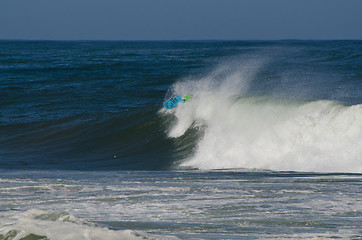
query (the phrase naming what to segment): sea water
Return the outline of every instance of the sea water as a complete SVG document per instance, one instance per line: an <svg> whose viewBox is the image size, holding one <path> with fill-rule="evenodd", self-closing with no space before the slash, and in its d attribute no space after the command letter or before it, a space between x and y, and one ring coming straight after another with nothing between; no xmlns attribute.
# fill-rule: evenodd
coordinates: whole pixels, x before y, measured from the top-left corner
<svg viewBox="0 0 362 240"><path fill-rule="evenodd" d="M362 234L362 41L266 41L104 42L0 41L0 239L182 239L339 238L361 238ZM192 95L192 99L172 110L162 108L162 102L175 95Z"/></svg>

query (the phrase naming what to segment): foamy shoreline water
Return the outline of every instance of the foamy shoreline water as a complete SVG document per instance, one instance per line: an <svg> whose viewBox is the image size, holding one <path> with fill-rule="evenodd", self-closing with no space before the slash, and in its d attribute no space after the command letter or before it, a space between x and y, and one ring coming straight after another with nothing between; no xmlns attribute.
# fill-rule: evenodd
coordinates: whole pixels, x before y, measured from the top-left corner
<svg viewBox="0 0 362 240"><path fill-rule="evenodd" d="M73 172L66 171L50 172L2 172L0 180L0 210L0 239L19 239L32 235L43 236L49 239L227 239L254 238L287 238L304 239L320 237L334 237L351 238L361 236L361 192L362 176L358 174L327 174L286 172L230 171L209 172L205 171L149 172ZM14 238L4 238L13 234Z"/></svg>

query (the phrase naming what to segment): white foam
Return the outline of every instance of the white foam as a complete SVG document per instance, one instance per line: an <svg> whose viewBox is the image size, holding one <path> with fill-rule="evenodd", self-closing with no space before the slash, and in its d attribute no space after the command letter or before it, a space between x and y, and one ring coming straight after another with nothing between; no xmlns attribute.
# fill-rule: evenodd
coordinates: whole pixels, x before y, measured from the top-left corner
<svg viewBox="0 0 362 240"><path fill-rule="evenodd" d="M6 212L1 215L0 234L4 236L11 235L13 240L18 240L32 235L43 236L48 239L57 240L91 239L94 240L120 240L118 239L130 240L145 239L144 235L128 230L120 231L110 230L107 228L96 227L92 224L88 223L69 214L62 213L54 214L56 213L50 214L44 211L34 209L24 212Z"/></svg>
<svg viewBox="0 0 362 240"><path fill-rule="evenodd" d="M170 137L178 137L183 135L188 128L200 125L204 125L204 134L199 141L195 155L191 159L187 159L182 165L205 169L252 168L278 170L331 172L362 172L362 105L346 106L332 101L294 102L267 97L246 97L249 84L258 68L253 65L253 69L243 68L232 71L223 67L203 78L194 80L179 81L174 87L175 92L186 95L191 93L193 97L192 101L183 104L173 112L177 120L171 127L168 133Z"/></svg>

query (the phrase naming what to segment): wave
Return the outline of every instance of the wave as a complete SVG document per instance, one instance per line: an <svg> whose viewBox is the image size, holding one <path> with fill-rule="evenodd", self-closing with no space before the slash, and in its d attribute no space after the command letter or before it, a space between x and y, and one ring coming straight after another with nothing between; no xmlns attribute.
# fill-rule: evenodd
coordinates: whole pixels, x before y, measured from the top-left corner
<svg viewBox="0 0 362 240"><path fill-rule="evenodd" d="M183 104L173 111L164 113L174 116L174 120L167 131L168 137L177 139L185 135L191 129L198 131L198 138L193 154L182 162L180 166L202 169L233 169L237 168L258 169L265 169L281 171L345 172L362 172L361 158L362 154L362 105L347 105L331 100L304 100L264 95L260 96L250 95L250 89L261 64L242 64L243 68L228 67L222 66L209 74L198 79L188 79L178 82L170 90L181 95L193 94L192 101Z"/></svg>
<svg viewBox="0 0 362 240"><path fill-rule="evenodd" d="M55 239L111 239L130 239L134 240L139 239L154 239L141 232L137 232L129 230L111 230L104 227L100 227L81 219L77 218L70 214L66 213L50 213L40 210L33 209L23 212L8 212L2 214L2 222L0 225L0 239Z"/></svg>

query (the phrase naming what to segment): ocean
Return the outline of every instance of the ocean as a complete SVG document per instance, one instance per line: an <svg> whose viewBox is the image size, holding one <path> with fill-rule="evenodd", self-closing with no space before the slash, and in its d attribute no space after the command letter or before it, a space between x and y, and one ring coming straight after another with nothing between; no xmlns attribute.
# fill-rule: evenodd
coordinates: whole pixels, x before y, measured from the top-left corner
<svg viewBox="0 0 362 240"><path fill-rule="evenodd" d="M362 41L305 41L295 40L273 41L8 41L2 40L0 47L0 240L113 239L297 239L324 238L362 239ZM175 95L191 95L192 99L171 110L165 110L163 102Z"/></svg>

